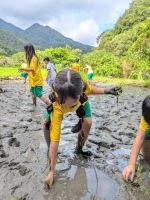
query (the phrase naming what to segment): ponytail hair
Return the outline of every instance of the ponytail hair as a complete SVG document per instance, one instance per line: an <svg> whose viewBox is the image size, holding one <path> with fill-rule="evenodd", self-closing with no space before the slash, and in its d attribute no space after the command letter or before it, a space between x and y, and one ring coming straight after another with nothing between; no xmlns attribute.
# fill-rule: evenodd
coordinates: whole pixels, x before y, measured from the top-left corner
<svg viewBox="0 0 150 200"><path fill-rule="evenodd" d="M50 114L52 113L53 109L53 104L56 100L55 93L53 92L52 91L49 95L50 104L47 106L47 110L49 117L48 117L45 125L47 130L51 129L50 128L51 121Z"/></svg>
<svg viewBox="0 0 150 200"><path fill-rule="evenodd" d="M83 85L81 77L76 71L68 69L66 69L61 71L57 74L57 75L55 79L53 87L55 92L57 93L57 101L59 104L63 104L65 103L67 98L70 97L74 99L77 99L82 93L83 89Z"/></svg>

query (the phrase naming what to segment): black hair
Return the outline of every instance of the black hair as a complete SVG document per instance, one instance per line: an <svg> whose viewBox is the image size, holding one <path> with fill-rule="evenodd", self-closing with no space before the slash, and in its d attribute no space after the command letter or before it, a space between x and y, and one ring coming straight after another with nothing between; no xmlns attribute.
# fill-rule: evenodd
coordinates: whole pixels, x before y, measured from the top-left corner
<svg viewBox="0 0 150 200"><path fill-rule="evenodd" d="M49 115L49 117L48 117L45 125L47 130L51 129L50 128L51 120L50 115L53 110L53 107L52 102L53 104L56 100L56 97L54 92L51 92L49 95L50 103L47 107L47 111Z"/></svg>
<svg viewBox="0 0 150 200"><path fill-rule="evenodd" d="M83 90L83 85L81 77L77 72L73 70L66 69L61 71L56 75L56 77L53 86L54 91L56 92L58 96L57 97L57 102L60 104L64 104L67 98L70 97L74 99L76 99L82 94Z"/></svg>
<svg viewBox="0 0 150 200"><path fill-rule="evenodd" d="M78 57L77 59L76 57L75 62L77 62L78 64L79 60Z"/></svg>
<svg viewBox="0 0 150 200"><path fill-rule="evenodd" d="M48 61L49 62L50 61L49 57L44 57L43 61Z"/></svg>
<svg viewBox="0 0 150 200"><path fill-rule="evenodd" d="M148 96L144 99L144 100L142 104L142 114L146 122L150 125L150 95Z"/></svg>
<svg viewBox="0 0 150 200"><path fill-rule="evenodd" d="M31 60L33 56L36 56L37 58L38 59L37 55L36 55L35 50L33 45L29 43L30 44L26 44L24 47L25 52L26 54L26 58L29 65L31 61Z"/></svg>

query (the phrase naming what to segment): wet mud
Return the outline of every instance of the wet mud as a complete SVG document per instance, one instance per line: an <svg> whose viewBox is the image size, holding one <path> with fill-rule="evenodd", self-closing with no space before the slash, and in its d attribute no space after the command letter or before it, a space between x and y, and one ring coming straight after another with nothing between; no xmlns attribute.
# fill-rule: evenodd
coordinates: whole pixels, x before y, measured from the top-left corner
<svg viewBox="0 0 150 200"><path fill-rule="evenodd" d="M42 120L46 109L44 104L41 100L37 99L37 106L33 106L29 92L29 86L20 80L14 81L0 81L0 86L7 91L0 94L0 186L0 200L5 200L14 197L25 200L92 200L120 200L133 199L145 200L150 199L150 167L143 159L142 153L138 158L138 163L140 163L140 172L137 173L135 184L129 183L125 183L122 178L121 172L128 162L131 147L137 131L141 114L141 106L143 99L150 93L148 88L125 86L123 88L123 93L119 98L117 104L117 98L111 95L95 95L89 97L92 113L93 122L91 131L84 149L92 152L92 156L88 158L74 153L77 140L77 133L71 133L72 126L76 124L78 120L75 113L69 113L65 115L62 125L61 138L57 160L54 184L50 190L45 191L43 182L48 172L47 148L42 129ZM45 83L44 88L44 94L48 97L49 89ZM109 85L99 85L103 87L109 87Z"/></svg>

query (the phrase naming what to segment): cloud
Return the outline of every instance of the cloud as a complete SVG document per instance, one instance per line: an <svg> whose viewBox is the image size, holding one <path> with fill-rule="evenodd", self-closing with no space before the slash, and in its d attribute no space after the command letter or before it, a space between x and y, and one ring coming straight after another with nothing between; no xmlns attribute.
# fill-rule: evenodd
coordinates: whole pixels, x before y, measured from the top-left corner
<svg viewBox="0 0 150 200"><path fill-rule="evenodd" d="M114 24L120 16L129 6L130 0L103 0L99 1L95 0L88 0L84 1L78 0L74 1L70 0L61 1L63 0L44 0L40 1L34 0L17 0L9 1L11 0L6 0L1 2L0 11L0 18L17 26L24 29L30 26L34 23L38 23L42 25L47 25L63 34L63 35L71 38L79 42L86 44L94 45L96 41L97 36L103 31L104 27L109 28Z"/></svg>

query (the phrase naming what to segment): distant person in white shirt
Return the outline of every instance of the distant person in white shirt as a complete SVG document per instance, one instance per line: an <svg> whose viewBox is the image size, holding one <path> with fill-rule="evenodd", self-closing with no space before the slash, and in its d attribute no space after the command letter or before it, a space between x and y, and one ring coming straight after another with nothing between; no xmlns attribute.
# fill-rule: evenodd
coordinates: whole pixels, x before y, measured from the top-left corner
<svg viewBox="0 0 150 200"><path fill-rule="evenodd" d="M85 68L83 68L87 70L88 77L87 75L88 81L88 83L92 83L93 71L91 67L88 63L89 62L85 62Z"/></svg>
<svg viewBox="0 0 150 200"><path fill-rule="evenodd" d="M50 57L46 57L42 60L45 62L47 69L47 76L46 80L48 84L50 87L51 89L52 85L52 84L55 78L55 73L56 69L54 65L53 66L53 62L52 64L49 58Z"/></svg>

